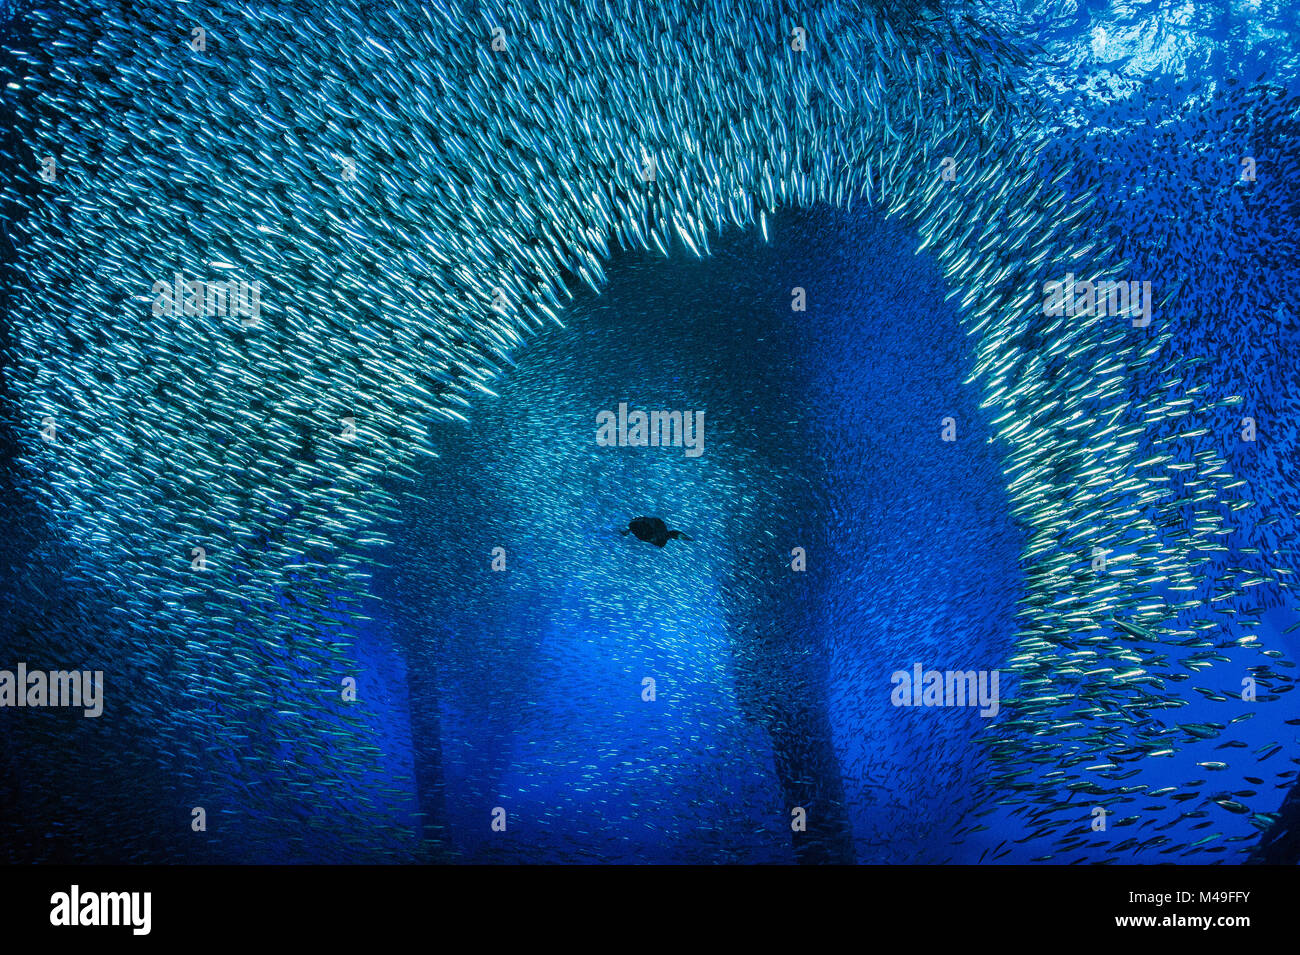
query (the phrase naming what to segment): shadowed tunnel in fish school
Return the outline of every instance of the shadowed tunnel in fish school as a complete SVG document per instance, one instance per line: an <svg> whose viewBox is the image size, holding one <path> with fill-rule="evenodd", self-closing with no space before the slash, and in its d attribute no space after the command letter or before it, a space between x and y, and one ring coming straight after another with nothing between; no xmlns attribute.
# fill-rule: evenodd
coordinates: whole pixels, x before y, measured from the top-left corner
<svg viewBox="0 0 1300 955"><path fill-rule="evenodd" d="M816 209L777 216L767 245L756 231L726 233L702 260L678 246L670 259L639 253L616 254L604 295L580 294L562 319L516 355L517 365L440 437L444 450L411 497L392 573L378 584L406 657L427 857L490 860L806 861L814 862L942 860L979 763L976 710L895 708L890 675L918 663L943 670L996 670L1012 643L1021 535L1008 517L999 460L966 377L970 360L940 276L906 229L874 212ZM703 413L703 448L597 446L597 415L620 407ZM617 533L639 515L655 515L694 538L658 547ZM486 821L498 807L506 811L507 831L493 833ZM806 815L806 832L793 825L796 808ZM942 440L947 418L957 440Z"/></svg>

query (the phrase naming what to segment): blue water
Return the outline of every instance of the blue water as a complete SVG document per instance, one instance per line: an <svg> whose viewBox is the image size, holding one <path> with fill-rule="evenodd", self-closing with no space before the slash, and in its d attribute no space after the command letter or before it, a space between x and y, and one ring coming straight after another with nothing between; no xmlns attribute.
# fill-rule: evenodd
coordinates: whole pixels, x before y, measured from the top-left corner
<svg viewBox="0 0 1300 955"><path fill-rule="evenodd" d="M1295 599L1284 587L1233 604L1255 627L1224 619L1225 661L1206 677L1169 685L1168 726L1241 718L1218 738L1188 745L1171 734L1173 754L1126 761L1121 732L1110 747L1081 742L1081 766L1117 761L1129 794L1059 794L1074 827L1041 834L1024 807L995 806L985 787L1002 768L982 740L1011 710L983 718L975 709L894 707L891 673L924 669L1002 671L1001 695L1009 702L1020 689L1007 660L1015 653L1026 531L1009 513L1005 448L966 384L973 372L952 291L908 225L863 208L784 210L757 231L710 236L711 254L698 258L681 243L669 257L618 250L601 293L580 292L561 318L515 354L515 364L465 411L468 424L430 423L442 451L406 492L393 546L375 554L374 580L362 593L372 620L350 633L340 674L314 675L331 686L354 675L364 707L323 710L327 730L357 718L378 749L366 772L330 794L330 806L282 787L272 765L250 761L268 747L213 746L181 779L156 768L154 739L130 725L82 721L61 732L69 753L106 749L122 755L118 791L94 791L0 742L0 831L13 858L181 859L219 862L1239 862L1261 829L1248 813L1233 812L1203 797L1239 800L1258 813L1276 809L1295 781L1300 710L1288 692L1241 703L1240 677L1262 661L1228 642L1248 631L1285 672L1300 650ZM1238 513L1227 566L1295 568L1294 549L1275 561L1268 552L1298 547L1296 55L1300 32L1291 20L1259 22L1282 35L1275 63L1226 54L1250 28L1238 13L1199 35L1213 67L1197 74L1170 71L1173 60L1126 76L1142 88L1114 98L1085 96L1089 79L1111 80L1123 51L1060 69L1072 90L1056 99L1026 79L1049 116L1086 116L1058 131L1048 155L1068 157L1076 169L1062 187L1096 189L1130 272L1182 290L1162 319L1175 330L1164 359L1203 355L1212 396L1244 395L1241 408L1215 410L1210 432L1185 450L1218 450L1255 503ZM635 409L704 410L707 450L598 448L595 415L625 402ZM232 698L205 715L332 779L330 762L354 757L275 735L275 719L258 702ZM1056 49L1095 47L1105 5L1090 5L1038 37ZM659 515L694 538L661 549L617 533L636 515ZM101 610L112 585L67 585L57 599ZM1 668L23 653L30 635L6 618ZM1195 798L1176 805L1142 792L1208 779ZM31 517L6 475L4 519L17 527ZM210 832L187 842L189 810L207 806ZM54 716L0 711L0 735L18 741L17 719ZM1167 382L1155 363L1149 376L1128 382L1135 397ZM1258 156L1258 177L1248 188L1238 180L1242 155ZM1237 440L1246 414L1260 421L1261 441ZM791 833L791 808L807 812L808 834ZM1104 833L1091 830L1097 804L1111 812ZM292 648L267 649L276 663L293 664ZM1231 699L1214 703L1194 688L1211 686Z"/></svg>

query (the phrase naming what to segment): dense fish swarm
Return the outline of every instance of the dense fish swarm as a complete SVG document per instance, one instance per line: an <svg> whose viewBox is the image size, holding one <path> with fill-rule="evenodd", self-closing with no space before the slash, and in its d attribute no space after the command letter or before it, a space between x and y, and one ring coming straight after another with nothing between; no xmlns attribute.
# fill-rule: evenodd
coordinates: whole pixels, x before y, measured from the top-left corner
<svg viewBox="0 0 1300 955"><path fill-rule="evenodd" d="M338 699L379 548L390 543L404 485L439 448L430 424L455 421L585 284L599 290L612 247L707 255L710 237L729 225L761 232L779 207L867 203L913 230L948 282L970 347L970 375L1002 452L1010 513L1027 531L1016 650L1005 666L1019 675L1017 697L985 733L994 767L985 798L1032 815L1036 836L1067 847L1082 814L1065 794L1092 793L1097 804L1127 800L1121 765L1223 730L1179 731L1164 724L1175 681L1224 661L1206 596L1234 586L1220 554L1233 512L1250 506L1218 448L1198 445L1200 416L1241 403L1170 346L1177 287L1158 281L1155 321L1141 329L1122 318L1043 315L1042 282L1063 277L1141 279L1093 193L1070 188L1071 159L1054 160L1049 141L1012 135L1027 120L1011 90L1026 57L988 24L950 11L838 3L811 12L776 4L397 4L360 8L329 4L175 4L132 1L89 9L63 2L21 16L9 101L31 139L5 161L25 171L3 194L13 208L18 265L7 354L26 484L50 533L23 561L33 604L7 607L29 659L99 661L132 684L113 725L141 782L174 796L179 827L202 802L229 805L229 825L284 841L289 856L334 833L351 854L404 852L407 841L376 845L372 833L411 826L371 773L385 758L371 728ZM161 311L156 287L182 280L260 282L258 317ZM65 583L98 588L104 606L48 610L37 589L55 568ZM98 754L83 750L49 775L48 793L70 778L107 778ZM153 847L128 826L115 840L139 855L193 856L176 841ZM1264 699L1290 687L1263 657L1251 667ZM55 723L26 727L30 745L59 745ZM19 850L38 858L65 851L55 844ZM1239 683L1239 665L1206 694ZM1133 380L1177 382L1177 387L1132 388ZM82 839L105 839L91 819Z"/></svg>
<svg viewBox="0 0 1300 955"><path fill-rule="evenodd" d="M913 662L1003 660L1012 641L1021 539L1006 512L1000 457L978 412L978 389L960 386L967 348L936 264L915 255L915 234L900 222L859 207L853 214L779 209L768 244L735 228L713 238L710 258L616 252L600 295L580 294L566 312L567 332L540 336L499 384L499 398L481 397L411 495L389 589L402 609L395 625L423 645L419 713L439 706L451 831L464 834L503 788L531 827L517 846L476 839L475 857L526 860L543 844L559 858L663 859L768 861L786 858L884 861L951 858L969 781L979 774L975 710L898 710L889 701L890 673ZM668 451L599 448L590 437L591 412L631 396L648 408L707 408L707 452L696 460ZM694 539L662 553L615 537L616 516L642 512L668 515ZM962 442L936 448L935 415L938 408L962 421ZM810 291L806 314L772 291L796 281ZM790 846L790 806L808 806L808 831ZM808 572L791 572L792 544L807 554ZM505 574L484 572L492 549L500 547ZM647 675L658 685L654 704L638 698Z"/></svg>

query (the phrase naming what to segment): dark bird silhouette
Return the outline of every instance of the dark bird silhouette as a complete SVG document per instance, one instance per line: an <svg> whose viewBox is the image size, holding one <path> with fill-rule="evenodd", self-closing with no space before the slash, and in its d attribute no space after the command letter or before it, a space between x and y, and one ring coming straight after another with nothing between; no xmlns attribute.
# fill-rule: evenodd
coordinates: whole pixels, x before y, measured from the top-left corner
<svg viewBox="0 0 1300 955"><path fill-rule="evenodd" d="M689 541L694 540L680 530L669 530L662 519L655 517L638 517L630 522L627 529L619 531L624 537L630 532L640 540L650 542L661 548L671 539L678 539Z"/></svg>

